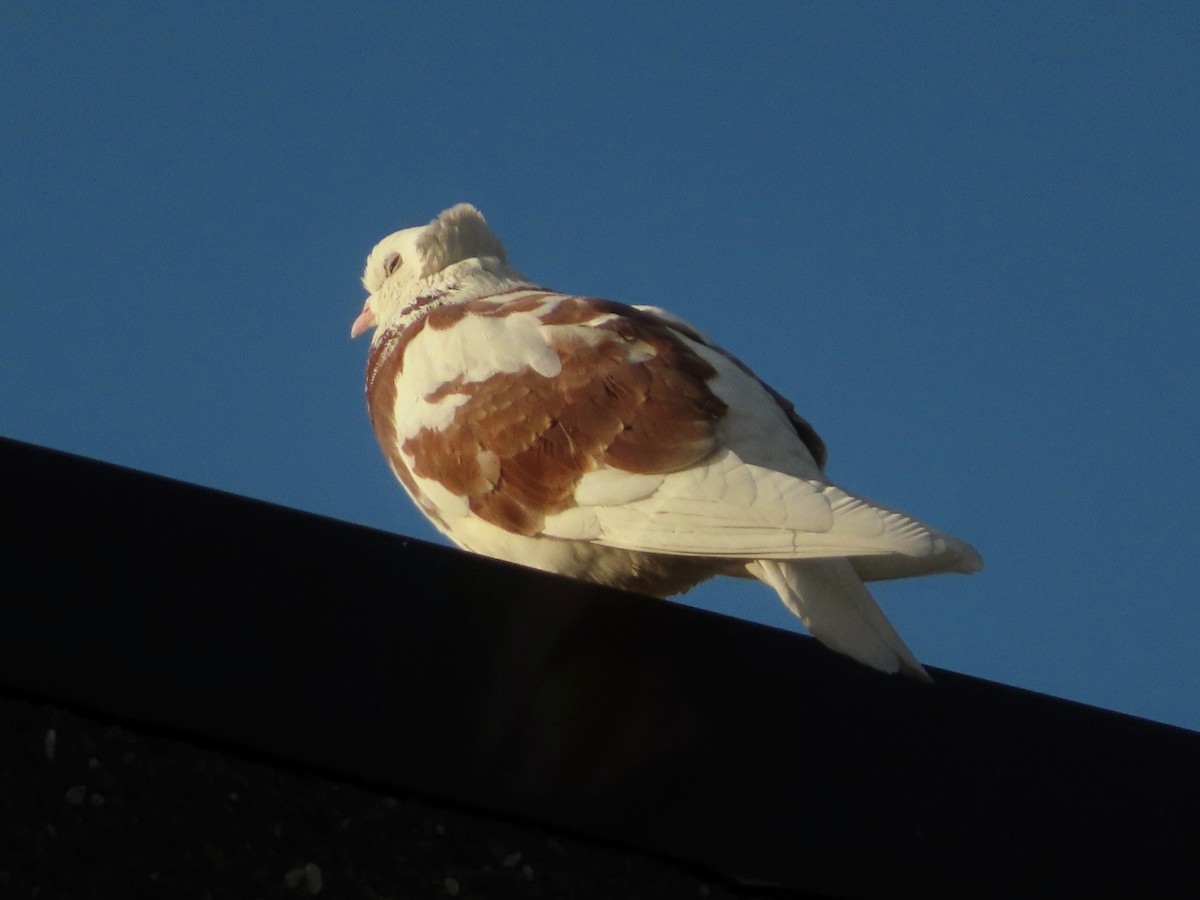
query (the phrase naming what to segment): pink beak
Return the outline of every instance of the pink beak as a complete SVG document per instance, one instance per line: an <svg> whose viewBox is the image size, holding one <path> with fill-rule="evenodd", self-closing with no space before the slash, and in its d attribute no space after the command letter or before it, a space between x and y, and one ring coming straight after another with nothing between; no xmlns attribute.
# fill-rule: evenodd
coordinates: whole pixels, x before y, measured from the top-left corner
<svg viewBox="0 0 1200 900"><path fill-rule="evenodd" d="M377 324L374 312L369 308L369 301L364 306L363 310L353 323L350 334L351 338L355 338Z"/></svg>

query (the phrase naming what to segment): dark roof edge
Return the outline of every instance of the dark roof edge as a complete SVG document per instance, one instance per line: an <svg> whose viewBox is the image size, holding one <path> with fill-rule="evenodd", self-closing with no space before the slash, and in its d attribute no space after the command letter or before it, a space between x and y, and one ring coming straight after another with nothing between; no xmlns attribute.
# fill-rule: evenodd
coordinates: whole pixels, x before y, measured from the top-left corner
<svg viewBox="0 0 1200 900"><path fill-rule="evenodd" d="M1200 834L1200 734L938 670L933 688L881 676L829 653L810 639L683 607L602 589L308 514L0 438L0 466L5 473L1 517L10 597L0 604L0 685L403 790L645 849L752 884L838 896L1001 896L1038 892L1167 894L1190 881Z"/></svg>

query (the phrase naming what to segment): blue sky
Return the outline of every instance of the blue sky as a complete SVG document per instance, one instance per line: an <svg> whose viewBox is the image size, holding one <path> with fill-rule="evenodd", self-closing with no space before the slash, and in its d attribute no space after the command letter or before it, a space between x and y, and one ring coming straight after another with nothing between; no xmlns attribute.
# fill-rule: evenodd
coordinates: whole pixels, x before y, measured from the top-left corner
<svg viewBox="0 0 1200 900"><path fill-rule="evenodd" d="M290 4L5 4L0 13L0 434L408 535L436 539L388 473L365 418L361 378L368 344L347 337L364 295L357 281L366 254L379 238L465 200L482 208L521 271L554 288L667 307L707 330L791 399L827 440L835 480L973 541L988 562L982 574L880 585L875 593L918 656L929 664L1200 730L1200 604L1197 597L1200 290L1200 7L1193 3L659 4L627 13L605 4ZM780 627L799 628L765 586L718 580L688 596L691 603Z"/></svg>

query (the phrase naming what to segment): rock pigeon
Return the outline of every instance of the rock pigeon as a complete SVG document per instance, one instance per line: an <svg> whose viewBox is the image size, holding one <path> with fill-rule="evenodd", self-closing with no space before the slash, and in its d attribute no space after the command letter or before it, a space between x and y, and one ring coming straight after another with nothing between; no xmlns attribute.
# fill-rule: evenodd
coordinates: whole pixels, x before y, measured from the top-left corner
<svg viewBox="0 0 1200 900"><path fill-rule="evenodd" d="M362 281L369 295L350 336L376 327L367 362L366 390L370 420L388 463L416 504L442 533L467 551L661 598L683 592L716 575L758 578L771 587L820 642L878 670L929 680L927 673L876 604L863 581L981 568L974 548L909 516L844 490L825 476L826 445L786 399L696 328L663 309L556 292L530 281L508 265L506 249L473 206L459 203L428 224L391 233L369 253Z"/></svg>

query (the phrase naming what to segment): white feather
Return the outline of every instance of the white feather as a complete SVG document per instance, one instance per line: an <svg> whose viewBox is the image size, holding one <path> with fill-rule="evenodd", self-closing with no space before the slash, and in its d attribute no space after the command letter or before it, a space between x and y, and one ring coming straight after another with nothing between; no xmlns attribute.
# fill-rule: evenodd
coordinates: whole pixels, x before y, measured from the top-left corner
<svg viewBox="0 0 1200 900"><path fill-rule="evenodd" d="M920 680L931 681L928 675L875 602L846 559L787 561L757 561L746 566L751 573L775 589L784 603L800 618L813 635L832 648L879 670L890 673L903 672Z"/></svg>

